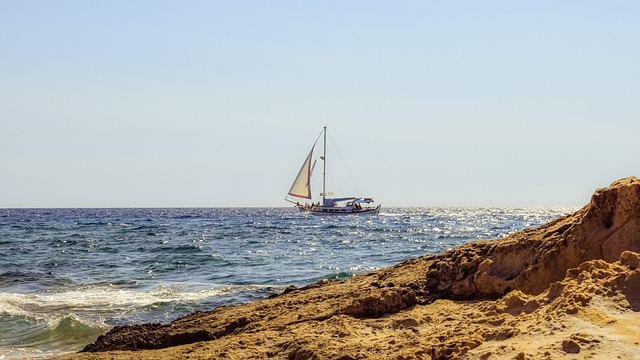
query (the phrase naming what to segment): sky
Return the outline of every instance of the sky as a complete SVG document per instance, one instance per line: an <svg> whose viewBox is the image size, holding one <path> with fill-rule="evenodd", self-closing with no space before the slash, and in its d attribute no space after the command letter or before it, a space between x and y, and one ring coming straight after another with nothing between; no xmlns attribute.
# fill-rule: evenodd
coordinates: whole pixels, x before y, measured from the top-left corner
<svg viewBox="0 0 640 360"><path fill-rule="evenodd" d="M335 164L338 151L352 175L343 181L332 177L337 196L357 190L386 206L577 206L587 204L594 190L626 176L640 176L640 21L639 1L334 1L71 1L0 0L0 207L235 207L290 206L283 199L309 150L324 125L330 133L329 164Z"/></svg>

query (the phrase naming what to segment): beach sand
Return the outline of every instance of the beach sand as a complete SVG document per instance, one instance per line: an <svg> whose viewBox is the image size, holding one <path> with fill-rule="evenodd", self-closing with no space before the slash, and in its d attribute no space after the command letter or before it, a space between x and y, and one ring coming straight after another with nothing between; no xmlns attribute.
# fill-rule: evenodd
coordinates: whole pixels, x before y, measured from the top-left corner
<svg viewBox="0 0 640 360"><path fill-rule="evenodd" d="M248 359L272 358L293 359L595 359L640 359L640 180L631 177L616 181L610 187L596 190L589 204L573 214L555 220L536 229L528 229L498 240L472 242L440 254L421 257L345 281L324 281L301 288L290 287L281 295L255 302L192 314L166 325L148 324L116 327L79 353L66 355L60 359Z"/></svg>

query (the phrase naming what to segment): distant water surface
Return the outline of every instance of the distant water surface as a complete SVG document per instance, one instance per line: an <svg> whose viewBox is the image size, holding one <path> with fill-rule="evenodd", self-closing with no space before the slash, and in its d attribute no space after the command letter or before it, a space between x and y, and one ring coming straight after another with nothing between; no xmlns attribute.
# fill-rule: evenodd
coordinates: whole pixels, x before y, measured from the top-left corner
<svg viewBox="0 0 640 360"><path fill-rule="evenodd" d="M576 210L572 208L384 208L380 216L314 216L302 214L290 208L178 208L174 209L0 209L0 358L45 357L79 350L115 325L148 322L167 322L191 312L260 299L280 292L288 285L303 285L323 279L346 278L426 254L434 254L476 239L495 239L525 228L535 227Z"/></svg>

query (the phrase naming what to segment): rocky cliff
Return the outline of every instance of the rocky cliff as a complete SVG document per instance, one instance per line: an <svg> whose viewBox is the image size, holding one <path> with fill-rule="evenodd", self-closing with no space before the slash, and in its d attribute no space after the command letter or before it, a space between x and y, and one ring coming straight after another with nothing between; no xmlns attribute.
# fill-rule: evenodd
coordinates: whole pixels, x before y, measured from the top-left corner
<svg viewBox="0 0 640 360"><path fill-rule="evenodd" d="M472 243L434 257L427 268L426 290L429 294L444 298L467 299L503 295L512 290L519 290L525 293L536 294L546 289L550 284L563 278L567 269L576 267L588 260L601 259L609 262L616 261L624 250L640 252L640 182L635 176L614 182L609 188L597 190L592 197L590 203L574 214L556 220L537 229L522 231L499 241L489 241Z"/></svg>

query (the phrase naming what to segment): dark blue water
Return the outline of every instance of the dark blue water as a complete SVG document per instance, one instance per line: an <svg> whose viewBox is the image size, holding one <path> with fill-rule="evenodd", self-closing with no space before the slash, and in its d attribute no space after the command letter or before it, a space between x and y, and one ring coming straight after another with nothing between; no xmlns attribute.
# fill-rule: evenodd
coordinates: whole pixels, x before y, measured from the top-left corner
<svg viewBox="0 0 640 360"><path fill-rule="evenodd" d="M525 228L538 226L575 209L571 208L406 208L384 209L379 216L317 216L302 214L290 208L234 208L180 209L0 209L0 358L43 357L78 350L114 325L145 322L167 322L191 312L260 299L282 291L288 285L303 285L323 279L346 278L422 255L436 253L476 239L495 239Z"/></svg>

